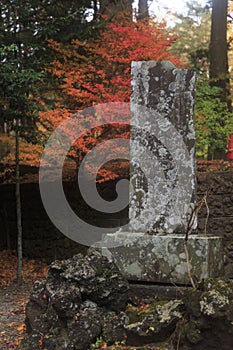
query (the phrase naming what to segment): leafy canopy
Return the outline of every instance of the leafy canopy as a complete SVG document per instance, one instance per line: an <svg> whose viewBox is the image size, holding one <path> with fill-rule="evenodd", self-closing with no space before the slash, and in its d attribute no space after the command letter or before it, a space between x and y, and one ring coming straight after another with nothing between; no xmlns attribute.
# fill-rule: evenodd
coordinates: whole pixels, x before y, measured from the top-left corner
<svg viewBox="0 0 233 350"><path fill-rule="evenodd" d="M166 29L165 23L158 24L145 22L141 21L135 22L130 21L128 17L121 16L108 21L97 37L87 41L83 41L76 39L69 44L65 44L50 40L50 46L55 51L57 59L53 61L48 69L49 73L57 78L60 93L60 97L57 103L57 108L40 113L41 124L50 129L56 126L65 118L80 109L101 103L116 102L128 102L130 98L131 61L148 60L169 60L177 65L181 64L180 59L173 55L169 50L170 45L176 38L173 34ZM79 162L87 152L95 145L103 141L102 134L104 134L105 139L112 138L120 135L124 138L129 137L129 127L120 125L114 125L115 133L107 125L112 122L106 115L106 125L97 129L92 130L90 133L83 135L76 143L76 147L68 154ZM104 177L110 178L114 178L114 173L105 169L101 170ZM122 172L124 172L124 168L122 165ZM83 121L80 119L80 126ZM79 117L84 118L83 115Z"/></svg>

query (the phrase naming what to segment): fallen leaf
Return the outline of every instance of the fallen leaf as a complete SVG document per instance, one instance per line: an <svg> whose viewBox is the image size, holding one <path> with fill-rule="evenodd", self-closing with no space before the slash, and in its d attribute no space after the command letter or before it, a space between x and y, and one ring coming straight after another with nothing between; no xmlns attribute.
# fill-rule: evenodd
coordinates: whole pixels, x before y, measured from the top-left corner
<svg viewBox="0 0 233 350"><path fill-rule="evenodd" d="M26 329L25 324L21 324L21 325L17 327L17 331L22 332Z"/></svg>

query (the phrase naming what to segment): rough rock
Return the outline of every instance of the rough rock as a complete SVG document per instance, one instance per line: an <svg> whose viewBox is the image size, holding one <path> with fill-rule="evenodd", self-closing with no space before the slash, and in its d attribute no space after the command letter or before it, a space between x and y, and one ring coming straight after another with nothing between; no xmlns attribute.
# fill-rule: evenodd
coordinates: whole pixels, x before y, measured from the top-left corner
<svg viewBox="0 0 233 350"><path fill-rule="evenodd" d="M186 308L185 316L177 326L176 329L176 335L179 340L179 349L182 350L210 350L231 350L233 341L233 282L219 279L208 279L199 286L199 289L187 293L184 296L185 310Z"/></svg>
<svg viewBox="0 0 233 350"><path fill-rule="evenodd" d="M124 328L124 315L121 314L121 310L125 310L128 300L128 296L129 284L122 276L115 264L110 262L98 252L94 251L86 256L79 254L67 260L57 261L51 263L46 281L35 283L31 296L26 308L26 319L27 331L29 334L28 344L28 349L33 349L33 338L38 345L38 334L43 338L42 345L47 348L56 350L71 349L76 349L81 350L88 349L91 343L95 343L96 339L102 335L107 342L112 343L118 339L122 340L126 335Z"/></svg>
<svg viewBox="0 0 233 350"><path fill-rule="evenodd" d="M140 308L136 307L132 307L127 309L126 313L128 317L128 324L126 324L126 328L128 332L128 341L132 344L136 345L139 344L143 344L153 342L156 338L162 341L166 339L175 329L177 321L183 317L183 313L184 305L181 300L173 300L169 301L156 301L146 305Z"/></svg>
<svg viewBox="0 0 233 350"><path fill-rule="evenodd" d="M67 260L57 261L51 264L46 281L36 282L26 309L26 321L28 336L22 344L21 348L25 350L88 350L102 348L128 350L134 349L195 350L218 350L221 343L221 350L231 350L233 339L233 282L216 279L208 279L199 284L197 289L188 289L179 294L180 299L162 300L155 297L145 298L143 301L136 296L129 299L128 294L130 287L128 283L122 276L116 266L110 262L98 252L92 251L86 257L79 255Z"/></svg>
<svg viewBox="0 0 233 350"><path fill-rule="evenodd" d="M80 311L68 322L67 326L68 330L69 342L67 349L79 349L81 350L89 348L90 344L95 342L96 339L101 335L102 323L102 310L94 303L90 301L87 301L82 304Z"/></svg>
<svg viewBox="0 0 233 350"><path fill-rule="evenodd" d="M125 326L126 320L127 318L125 313L123 312L119 312L121 313L117 314L113 312L110 312L105 315L103 324L102 335L103 340L108 344L114 343L116 342L123 341L123 343L126 338L127 340L127 332Z"/></svg>

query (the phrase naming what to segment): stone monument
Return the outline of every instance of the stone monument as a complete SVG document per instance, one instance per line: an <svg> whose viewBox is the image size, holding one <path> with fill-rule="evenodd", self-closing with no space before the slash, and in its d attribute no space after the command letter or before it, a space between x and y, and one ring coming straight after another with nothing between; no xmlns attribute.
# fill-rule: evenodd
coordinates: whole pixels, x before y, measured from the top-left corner
<svg viewBox="0 0 233 350"><path fill-rule="evenodd" d="M196 220L194 213L196 180L195 165L195 146L194 117L193 113L195 90L195 73L184 69L178 69L169 62L142 61L144 62L132 62L131 130L130 149L131 170L129 216L130 222L127 232L120 232L105 235L102 244L104 254L112 258L123 273L128 279L155 282L176 283L185 284L190 283L191 274L200 279L222 275L223 264L222 253L222 243L219 237L200 236L195 234ZM184 241L188 245L185 253Z"/></svg>
<svg viewBox="0 0 233 350"><path fill-rule="evenodd" d="M194 202L195 190L195 138L193 118L193 113L195 86L195 73L182 69L177 69L168 62L150 62L133 62L132 67L131 128L131 145L130 149L132 170L131 179L131 200L129 210L130 223L132 231L154 233L174 233L187 227Z"/></svg>

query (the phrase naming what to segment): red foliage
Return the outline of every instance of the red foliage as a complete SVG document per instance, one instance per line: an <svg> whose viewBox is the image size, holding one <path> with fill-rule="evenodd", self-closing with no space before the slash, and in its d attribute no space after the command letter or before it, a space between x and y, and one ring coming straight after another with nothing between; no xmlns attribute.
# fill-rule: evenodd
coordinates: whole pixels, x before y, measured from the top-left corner
<svg viewBox="0 0 233 350"><path fill-rule="evenodd" d="M63 45L53 41L49 41L51 46L61 58L52 63L50 70L57 78L61 79L61 88L66 94L71 96L76 102L77 106L82 108L96 103L129 101L130 95L130 67L131 61L148 60L168 60L177 65L181 64L180 59L172 55L169 49L170 44L174 41L176 37L166 29L165 24L161 24L138 22L131 22L123 18L116 18L113 22L109 22L103 30L98 38L87 43L84 43L78 40L74 40L71 45Z"/></svg>
<svg viewBox="0 0 233 350"><path fill-rule="evenodd" d="M147 305L144 301L143 299L140 303L140 306L143 308L147 306Z"/></svg>
<svg viewBox="0 0 233 350"><path fill-rule="evenodd" d="M80 109L101 103L118 102L128 102L130 98L130 67L131 61L148 60L168 60L177 65L181 64L179 58L173 56L169 50L170 44L175 40L175 36L167 30L165 24L158 24L139 21L133 22L121 17L115 19L107 24L100 34L97 39L93 39L88 42L82 42L78 40L74 40L70 45L64 45L50 40L50 45L56 53L58 58L50 66L49 71L59 79L60 83L60 88L63 93L61 104L65 105L74 110ZM77 159L77 154L82 157L86 153L93 147L104 140L101 135L105 130L104 126L84 133L76 142L76 148L70 152L70 156ZM54 125L55 128L59 122L71 114L64 107L42 113L41 116L44 125ZM114 137L118 137L129 138L129 129L124 130L117 126L115 130L118 130L117 136L113 136L111 132L106 135L107 139ZM115 171L110 171L102 168L105 180L114 178ZM108 123L112 123L111 117L107 115L103 118ZM88 119L85 115L84 119ZM75 151L79 149L78 153Z"/></svg>

